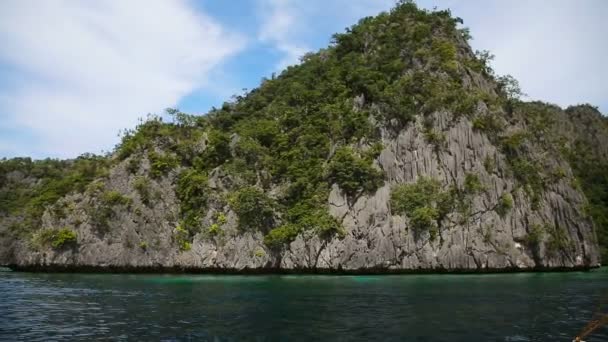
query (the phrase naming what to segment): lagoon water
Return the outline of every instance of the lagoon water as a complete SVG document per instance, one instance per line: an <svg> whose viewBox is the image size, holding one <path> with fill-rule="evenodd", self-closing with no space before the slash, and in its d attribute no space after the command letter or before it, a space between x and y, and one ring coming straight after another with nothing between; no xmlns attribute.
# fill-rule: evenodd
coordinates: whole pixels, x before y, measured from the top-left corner
<svg viewBox="0 0 608 342"><path fill-rule="evenodd" d="M15 341L115 340L154 341L355 341L569 341L585 324L608 293L608 268L588 272L467 275L322 276L146 275L112 274L59 274L0 272L0 340ZM587 341L608 341L608 327L589 337Z"/></svg>

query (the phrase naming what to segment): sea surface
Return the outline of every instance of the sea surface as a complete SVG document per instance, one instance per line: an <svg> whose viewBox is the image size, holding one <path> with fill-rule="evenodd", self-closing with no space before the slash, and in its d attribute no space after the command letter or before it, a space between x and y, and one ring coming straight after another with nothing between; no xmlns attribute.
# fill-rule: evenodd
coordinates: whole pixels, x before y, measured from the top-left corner
<svg viewBox="0 0 608 342"><path fill-rule="evenodd" d="M52 274L0 271L0 340L15 341L121 340L138 341L464 341L570 341L587 323L599 305L608 310L608 268L588 272L467 275L316 276L306 275L235 276L231 275ZM608 341L608 327L588 337L587 341Z"/></svg>

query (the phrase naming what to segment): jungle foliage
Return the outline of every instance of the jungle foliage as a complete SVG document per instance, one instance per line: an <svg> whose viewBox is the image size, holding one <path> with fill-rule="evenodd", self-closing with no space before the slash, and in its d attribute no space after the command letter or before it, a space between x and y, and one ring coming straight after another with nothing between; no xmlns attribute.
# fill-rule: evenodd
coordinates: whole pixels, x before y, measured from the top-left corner
<svg viewBox="0 0 608 342"><path fill-rule="evenodd" d="M262 231L268 246L279 249L304 231L326 237L344 234L344 228L328 213L327 200L334 183L352 201L365 194L371 194L384 184L384 173L375 161L382 148L380 133L394 134L416 119L443 110L453 113L455 118L470 116L475 130L485 132L505 155L511 172L537 205L540 201L548 179L543 170L546 166L529 155L529 144L544 144L552 126L552 112L542 106L528 105L518 100L522 92L514 78L496 76L489 63L493 56L487 51L473 53L466 44L471 35L449 11L431 11L420 9L411 1L400 1L390 11L362 19L342 33L335 34L329 47L303 56L300 64L289 67L277 76L263 79L259 87L235 96L230 101L202 116L189 115L176 109L168 109L164 116L150 116L134 129L123 131L121 141L111 156L86 155L67 161L18 158L0 161L0 214L22 217L16 231L27 234L39 228L44 210L66 195L93 188L105 204L90 212L106 226L111 218L113 206L132 203L119 194L103 192L103 181L110 167L123 161L127 164L126 171L135 177L132 185L144 205L152 207L155 200L152 185L162 181L172 182L180 205L174 237L182 250L191 249L191 237L200 231L211 202L227 204L237 215L240 229ZM455 208L468 217L467 197L485 190L476 175L467 175L463 188L444 189L434 180L426 179L394 188L390 199L395 213L407 215L417 231L429 230L435 236L442 218ZM598 227L600 243L608 247L608 182L605 158L583 154L588 142L579 142L567 154L590 202L589 210ZM208 182L217 174L227 175L228 198L223 198L209 189ZM431 126L425 127L425 138L439 149L446 143L445 136ZM522 119L527 129L520 132L507 132L509 115ZM485 167L490 172L498 172L498 160L495 156L486 160ZM501 198L500 209L503 215L512 207L513 197ZM221 232L217 221L206 229L213 236ZM479 116L476 110L484 105L490 109ZM281 191L267 191L279 184Z"/></svg>

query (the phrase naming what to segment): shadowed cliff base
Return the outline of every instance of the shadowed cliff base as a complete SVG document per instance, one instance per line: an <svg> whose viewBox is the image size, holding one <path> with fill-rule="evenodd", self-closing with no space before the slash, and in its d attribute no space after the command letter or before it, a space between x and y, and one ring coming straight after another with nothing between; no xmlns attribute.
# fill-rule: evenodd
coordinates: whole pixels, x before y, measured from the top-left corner
<svg viewBox="0 0 608 342"><path fill-rule="evenodd" d="M602 265L590 266L543 268L544 267L526 269L512 268L480 269L449 269L445 268L429 269L402 269L368 268L356 270L332 269L312 269L308 268L298 269L261 268L249 269L213 268L175 267L157 267L105 266L28 265L24 266L14 265L3 266L15 272L38 272L61 273L113 273L126 274L130 273L143 274L197 274L222 275L226 274L243 275L288 275L292 274L313 275L380 275L435 274L479 274L506 273L559 272L591 271L595 269L599 269Z"/></svg>

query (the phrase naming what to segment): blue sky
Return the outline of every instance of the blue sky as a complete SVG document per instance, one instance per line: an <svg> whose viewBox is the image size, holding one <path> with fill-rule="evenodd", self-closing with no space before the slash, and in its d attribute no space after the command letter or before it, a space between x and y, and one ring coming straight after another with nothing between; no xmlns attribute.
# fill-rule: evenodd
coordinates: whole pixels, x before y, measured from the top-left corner
<svg viewBox="0 0 608 342"><path fill-rule="evenodd" d="M135 127L137 119L173 106L190 113L206 113L211 106L218 106L233 94L256 87L261 79L298 61L299 56L327 45L333 33L342 31L363 16L374 15L393 6L395 0L238 0L232 1L210 0L102 0L94 1L66 0L5 0L0 3L0 157L24 156L68 158L87 152L110 151L118 141L119 129ZM496 56L493 64L497 73L514 75L531 99L539 99L563 106L587 102L599 106L602 113L608 113L608 26L603 22L608 15L608 0L512 0L419 0L419 6L427 8L449 8L471 29L473 49L492 51Z"/></svg>

